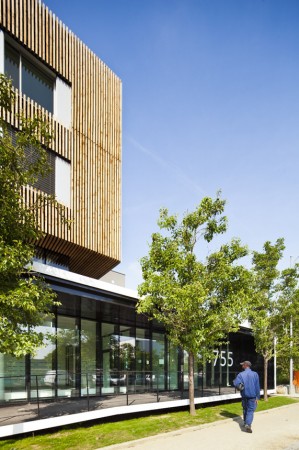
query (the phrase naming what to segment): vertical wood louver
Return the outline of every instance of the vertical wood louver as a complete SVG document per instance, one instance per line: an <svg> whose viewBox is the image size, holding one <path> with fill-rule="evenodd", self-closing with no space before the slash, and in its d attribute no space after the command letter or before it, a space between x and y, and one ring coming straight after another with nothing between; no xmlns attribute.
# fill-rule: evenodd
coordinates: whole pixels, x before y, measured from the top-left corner
<svg viewBox="0 0 299 450"><path fill-rule="evenodd" d="M49 113L23 94L17 93L15 105L11 113L5 113L5 119L14 127L19 128L17 112L21 111L29 117L41 109L52 125L56 137L49 150L71 162L71 208L64 207L67 217L72 220L70 230L59 218L56 209L48 206L39 219L46 236L38 243L39 247L65 255L70 260L70 270L92 277L100 277L115 266L120 261L121 219L120 203L121 195L121 83L118 77L61 22L45 5L35 0L0 0L0 25L3 31L11 37L71 86L72 104L72 126L68 129L56 120L55 114ZM24 195L29 202L33 202L37 192L35 188L24 187Z"/></svg>

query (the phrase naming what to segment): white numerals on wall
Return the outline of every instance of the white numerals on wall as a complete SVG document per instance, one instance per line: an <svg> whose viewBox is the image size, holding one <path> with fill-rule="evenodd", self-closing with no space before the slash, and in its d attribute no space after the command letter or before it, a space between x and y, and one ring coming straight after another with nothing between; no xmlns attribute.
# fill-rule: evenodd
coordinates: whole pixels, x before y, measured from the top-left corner
<svg viewBox="0 0 299 450"><path fill-rule="evenodd" d="M225 366L231 367L233 364L233 352L229 351L228 353L226 350L218 351L220 350L214 350L215 357L214 361L214 365L215 367L219 358L220 362L220 366L224 367Z"/></svg>

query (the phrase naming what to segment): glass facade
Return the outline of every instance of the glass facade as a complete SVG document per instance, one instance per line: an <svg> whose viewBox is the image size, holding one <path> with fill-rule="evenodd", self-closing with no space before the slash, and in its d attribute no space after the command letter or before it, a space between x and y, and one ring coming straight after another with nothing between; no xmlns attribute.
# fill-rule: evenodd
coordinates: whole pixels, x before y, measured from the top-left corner
<svg viewBox="0 0 299 450"><path fill-rule="evenodd" d="M97 323L94 321L83 319L81 319L80 337L81 359L81 369L80 367L81 375L81 395L92 394L96 394L96 381L97 359Z"/></svg>
<svg viewBox="0 0 299 450"><path fill-rule="evenodd" d="M52 369L55 364L56 358L56 324L54 319L50 318L45 321L44 326L38 327L38 331L44 333L44 344L30 360L30 370L32 381L33 388L31 393L31 397L36 397L38 386L43 387L43 397L51 397L55 395L54 386L55 374Z"/></svg>
<svg viewBox="0 0 299 450"><path fill-rule="evenodd" d="M56 340L57 340L56 354L57 354L56 366L53 367L54 371L57 367L56 387L58 396L65 396L78 395L77 388L78 390L78 385L76 375L80 370L78 363L80 358L79 347L79 339L78 320L73 317L69 317L62 315L58 315L57 320Z"/></svg>
<svg viewBox="0 0 299 450"><path fill-rule="evenodd" d="M48 318L39 330L45 334L44 345L32 358L16 359L6 355L0 355L0 401L27 400L34 399L37 395L41 398L82 397L89 395L97 395L101 396L156 391L182 391L188 389L188 354L168 343L163 327L154 322L148 322L145 317L136 314L134 299L111 295L94 289L85 291L77 286L57 285L53 283L52 287L57 290L59 305L51 318ZM250 358L262 381L263 361L255 354L253 338L247 329L229 336L229 343L214 351L215 357L211 362L198 361L195 366L194 382L197 396L202 396L220 393L233 393L232 381L240 370L239 362ZM271 362L269 373L269 388L273 388L273 363Z"/></svg>
<svg viewBox="0 0 299 450"><path fill-rule="evenodd" d="M166 345L165 340L165 335L162 333L153 331L152 336L152 367L153 375L152 377L154 385L159 389L164 390L166 381L165 376L166 372L165 361L165 349Z"/></svg>

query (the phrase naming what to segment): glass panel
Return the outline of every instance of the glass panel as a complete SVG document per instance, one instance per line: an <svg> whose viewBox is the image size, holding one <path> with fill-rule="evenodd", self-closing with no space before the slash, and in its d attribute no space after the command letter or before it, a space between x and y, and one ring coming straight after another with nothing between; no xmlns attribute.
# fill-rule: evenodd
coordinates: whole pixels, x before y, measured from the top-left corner
<svg viewBox="0 0 299 450"><path fill-rule="evenodd" d="M12 79L12 84L15 88L19 89L19 71L20 57L17 51L13 49L13 48L6 43L5 46L5 73L8 77Z"/></svg>
<svg viewBox="0 0 299 450"><path fill-rule="evenodd" d="M81 317L85 318L94 319L97 317L97 313L101 312L100 311L100 302L98 302L94 300L88 298L82 297L81 300Z"/></svg>
<svg viewBox="0 0 299 450"><path fill-rule="evenodd" d="M184 388L186 391L189 387L189 357L188 352L184 350L183 353L183 382ZM203 387L202 386L202 369L200 365L199 367L199 359L195 358L194 359L194 387L195 389Z"/></svg>
<svg viewBox="0 0 299 450"><path fill-rule="evenodd" d="M169 389L178 389L178 348L173 346L170 342L169 344L168 365L169 369L168 386Z"/></svg>
<svg viewBox="0 0 299 450"><path fill-rule="evenodd" d="M135 337L133 337L133 329L124 326L120 326L120 334L119 345L120 349L119 354L119 369L123 371L124 370L130 371L134 370L135 354Z"/></svg>
<svg viewBox="0 0 299 450"><path fill-rule="evenodd" d="M61 303L58 307L58 314L63 315L74 316L76 317L80 315L80 303L81 297L77 296L73 294L69 294L64 292L58 292L58 298L57 300Z"/></svg>
<svg viewBox="0 0 299 450"><path fill-rule="evenodd" d="M197 376L198 381L197 385L198 385L199 396L203 396L203 392L205 383L206 372L205 368L205 364L202 358L203 357L200 357L198 362L197 369L198 369Z"/></svg>
<svg viewBox="0 0 299 450"><path fill-rule="evenodd" d="M25 375L25 358L18 359L9 355L0 354L0 401L11 401L25 399L27 398L26 382Z"/></svg>
<svg viewBox="0 0 299 450"><path fill-rule="evenodd" d="M76 363L78 358L79 336L76 324L76 319L71 317L59 316L58 315L57 337L57 376L55 380L57 385L58 393L57 391L58 396L69 396L73 395L76 385Z"/></svg>
<svg viewBox="0 0 299 450"><path fill-rule="evenodd" d="M103 365L103 371L102 390L101 388L102 394L110 394L114 392L113 382L111 378L111 374L118 369L118 350L119 346L118 337L115 333L116 325L106 323L102 323L102 329L101 333L102 339Z"/></svg>
<svg viewBox="0 0 299 450"><path fill-rule="evenodd" d="M188 389L189 384L188 371L188 352L184 350L183 353L183 381L184 389Z"/></svg>
<svg viewBox="0 0 299 450"><path fill-rule="evenodd" d="M47 110L52 113L53 111L53 98L54 82L39 69L26 59L27 58L22 57L22 93L29 97L35 101Z"/></svg>
<svg viewBox="0 0 299 450"><path fill-rule="evenodd" d="M118 323L120 315L120 307L111 303L102 302L101 305L101 315L104 321L107 322L114 323Z"/></svg>
<svg viewBox="0 0 299 450"><path fill-rule="evenodd" d="M81 322L81 394L84 395L88 393L91 394L96 394L96 355L97 351L96 340L96 322L82 319ZM88 385L88 391L86 390Z"/></svg>
<svg viewBox="0 0 299 450"><path fill-rule="evenodd" d="M56 156L51 152L46 150L47 163L50 170L44 177L39 176L37 180L33 185L36 188L50 195L55 195L55 178L56 174L55 169L55 164ZM26 149L26 155L28 159L28 162L33 162L36 157L36 153L35 148L31 147Z"/></svg>
<svg viewBox="0 0 299 450"><path fill-rule="evenodd" d="M118 383L119 391L123 393L127 392L127 386L130 390L134 389L135 383L135 342L134 329L129 327L124 326L120 326L119 347L119 368Z"/></svg>
<svg viewBox="0 0 299 450"><path fill-rule="evenodd" d="M136 382L135 380L136 385L136 389L149 389L151 380L150 371L150 340L147 336L148 330L137 328L136 331Z"/></svg>
<svg viewBox="0 0 299 450"><path fill-rule="evenodd" d="M149 371L150 369L150 340L147 336L148 332L148 330L137 328L136 331L136 369L138 372L142 372Z"/></svg>
<svg viewBox="0 0 299 450"><path fill-rule="evenodd" d="M55 326L51 318L47 319L44 324L45 325L36 328L36 331L41 332L45 335L44 340L44 346L38 349L37 353L31 359L31 397L37 397L37 389L40 397L51 397L55 395L55 385L54 381L55 375L53 377L53 367L55 367L56 351L56 331Z"/></svg>
<svg viewBox="0 0 299 450"><path fill-rule="evenodd" d="M161 389L165 389L165 349L164 334L160 333L156 333L154 332L152 336L152 350L153 372L153 377L152 375L153 383L153 387L157 387L157 386Z"/></svg>

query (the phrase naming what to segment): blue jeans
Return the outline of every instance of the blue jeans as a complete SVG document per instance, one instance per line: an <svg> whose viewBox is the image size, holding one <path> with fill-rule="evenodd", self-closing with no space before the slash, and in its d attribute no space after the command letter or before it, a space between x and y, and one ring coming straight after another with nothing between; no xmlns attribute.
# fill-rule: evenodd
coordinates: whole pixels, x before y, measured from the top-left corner
<svg viewBox="0 0 299 450"><path fill-rule="evenodd" d="M243 397L242 400L243 413L244 423L247 425L251 425L253 421L253 416L257 405L256 400L256 398L247 398Z"/></svg>

